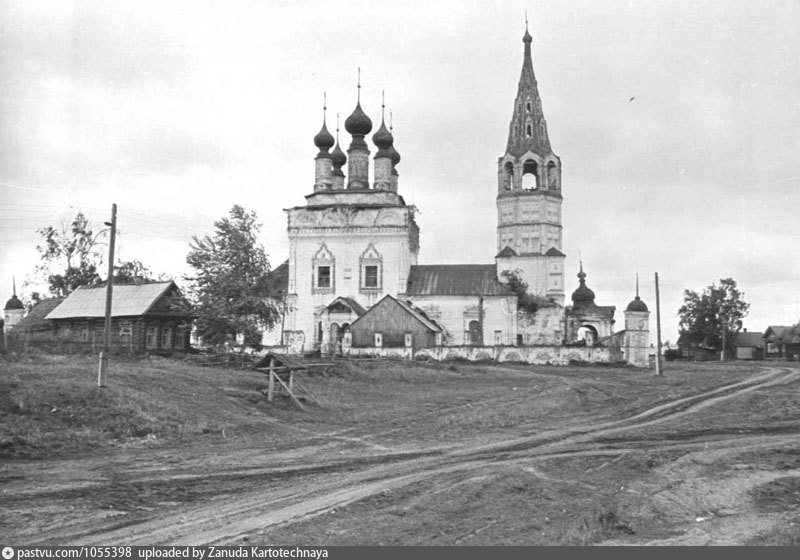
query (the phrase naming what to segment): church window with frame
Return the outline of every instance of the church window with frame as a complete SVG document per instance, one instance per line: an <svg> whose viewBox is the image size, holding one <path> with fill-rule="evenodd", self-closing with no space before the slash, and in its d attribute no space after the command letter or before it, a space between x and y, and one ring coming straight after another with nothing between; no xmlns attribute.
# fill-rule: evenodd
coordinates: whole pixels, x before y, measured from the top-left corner
<svg viewBox="0 0 800 560"><path fill-rule="evenodd" d="M372 243L370 243L360 258L360 291L374 291L382 289L382 257Z"/></svg>
<svg viewBox="0 0 800 560"><path fill-rule="evenodd" d="M313 275L312 280L312 291L315 293L330 293L334 291L335 287L335 261L332 253L328 249L324 242L314 256L312 260Z"/></svg>

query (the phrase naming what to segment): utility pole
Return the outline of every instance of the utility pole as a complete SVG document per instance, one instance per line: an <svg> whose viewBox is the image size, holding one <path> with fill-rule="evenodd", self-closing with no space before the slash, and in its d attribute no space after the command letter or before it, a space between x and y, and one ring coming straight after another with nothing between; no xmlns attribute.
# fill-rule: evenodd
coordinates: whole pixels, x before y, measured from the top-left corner
<svg viewBox="0 0 800 560"><path fill-rule="evenodd" d="M110 227L110 236L108 262L108 274L106 290L106 297L104 331L103 348L100 354L100 358L97 383L98 387L106 387L106 377L108 361L109 347L111 335L111 316L114 263L114 254L116 227L116 223L117 205L113 202L112 209L111 223L105 221L105 225Z"/></svg>
<svg viewBox="0 0 800 560"><path fill-rule="evenodd" d="M726 361L727 356L726 355L727 339L726 341L727 335L726 337L727 331L727 318L723 317L722 332L722 348L720 356L720 361L722 362Z"/></svg>
<svg viewBox="0 0 800 560"><path fill-rule="evenodd" d="M656 306L656 322L657 332L656 355L655 363L656 371L656 376L662 376L663 374L661 370L661 332L660 309L659 286L658 275L656 271L655 276L655 284Z"/></svg>

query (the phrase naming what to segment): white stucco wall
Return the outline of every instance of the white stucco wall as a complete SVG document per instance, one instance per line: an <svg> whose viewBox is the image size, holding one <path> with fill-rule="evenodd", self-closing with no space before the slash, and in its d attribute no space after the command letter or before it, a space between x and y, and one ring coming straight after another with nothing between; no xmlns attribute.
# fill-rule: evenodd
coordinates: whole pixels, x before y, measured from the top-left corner
<svg viewBox="0 0 800 560"><path fill-rule="evenodd" d="M423 296L415 295L406 297L422 310L444 330L444 345L455 346L470 344L467 334L471 320L481 321L481 304L479 296L445 296L439 295ZM513 344L516 339L516 296L484 296L482 300L483 326L483 345L494 345L496 340L495 331L500 331L501 344Z"/></svg>
<svg viewBox="0 0 800 560"><path fill-rule="evenodd" d="M288 211L290 248L288 289L290 305L285 329L305 334L305 350L311 350L317 342L317 324L320 312L338 296L351 298L367 309L388 293L394 295L404 290L410 267L416 263L416 247L412 246L416 225L413 220L413 211L407 207L367 208L340 206L329 208L296 208ZM362 256L371 244L378 253L380 262L379 289L366 289L362 287ZM319 255L323 247L332 267L332 285L330 289L315 289L313 285L315 256Z"/></svg>

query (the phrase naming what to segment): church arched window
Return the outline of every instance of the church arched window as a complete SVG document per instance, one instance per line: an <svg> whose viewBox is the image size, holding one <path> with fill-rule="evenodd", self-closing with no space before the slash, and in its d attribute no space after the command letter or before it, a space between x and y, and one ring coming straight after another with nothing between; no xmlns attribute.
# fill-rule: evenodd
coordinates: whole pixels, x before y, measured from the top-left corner
<svg viewBox="0 0 800 560"><path fill-rule="evenodd" d="M508 191L513 189L513 185L514 173L513 164L510 162L506 162L504 169L504 189Z"/></svg>
<svg viewBox="0 0 800 560"><path fill-rule="evenodd" d="M531 123L527 123L526 126L526 136L530 138L531 136L532 138L532 127Z"/></svg>
<svg viewBox="0 0 800 560"><path fill-rule="evenodd" d="M536 161L532 160L527 160L523 165L522 188L526 190L534 190L539 188L539 184L538 165Z"/></svg>
<svg viewBox="0 0 800 560"><path fill-rule="evenodd" d="M526 110L529 114L531 112L532 108L530 100L529 99L526 103Z"/></svg>
<svg viewBox="0 0 800 560"><path fill-rule="evenodd" d="M547 165L547 183L548 189L553 190L558 190L558 171L557 166L554 161L550 161Z"/></svg>

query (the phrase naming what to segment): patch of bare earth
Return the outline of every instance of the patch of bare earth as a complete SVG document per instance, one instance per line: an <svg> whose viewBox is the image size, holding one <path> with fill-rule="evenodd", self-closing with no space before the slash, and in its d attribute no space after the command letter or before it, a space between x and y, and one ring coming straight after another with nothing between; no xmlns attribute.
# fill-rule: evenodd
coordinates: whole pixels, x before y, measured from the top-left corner
<svg viewBox="0 0 800 560"><path fill-rule="evenodd" d="M24 387L41 376L36 363L14 367L9 398L23 411L13 419L16 432L3 436L15 446L1 466L0 530L20 544L404 544L548 545L555 544L785 544L797 535L797 482L800 478L799 370L795 368L685 364L668 368L663 378L631 368L569 368L459 364L343 363L304 380L321 402L302 413L286 402L266 403L260 391L265 380L256 372L202 369L160 362L129 364L118 375L121 392L102 399L124 398L131 418L152 430L140 437L117 437L51 417L23 416L25 406L46 411ZM94 366L78 363L57 372L71 388L90 384ZM52 457L44 447L60 429L69 432L70 449Z"/></svg>

